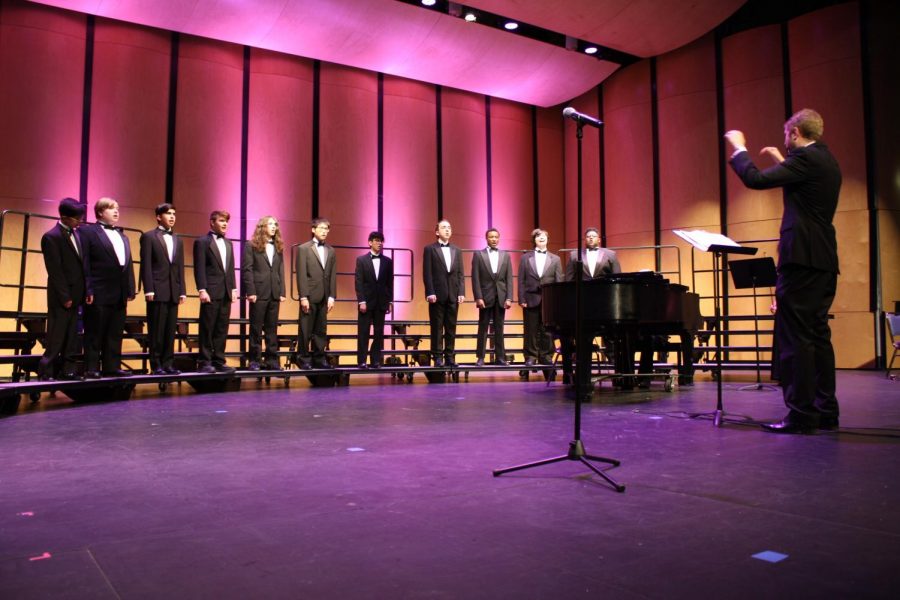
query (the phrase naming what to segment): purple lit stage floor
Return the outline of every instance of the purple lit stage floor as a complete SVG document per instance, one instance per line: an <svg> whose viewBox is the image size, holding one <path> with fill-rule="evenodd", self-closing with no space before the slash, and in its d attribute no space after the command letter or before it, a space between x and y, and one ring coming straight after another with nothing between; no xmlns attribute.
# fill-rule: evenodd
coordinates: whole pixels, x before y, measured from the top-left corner
<svg viewBox="0 0 900 600"><path fill-rule="evenodd" d="M300 379L268 386L245 380L241 392L200 395L187 390L167 396L150 387L131 401L78 405L45 397L0 423L0 598L686 598L832 598L895 597L900 581L900 385L876 372L839 372L842 431L808 436L779 436L733 421L720 428L686 414L713 410L716 384L705 381L691 388L614 393L606 386L583 411L583 436L588 452L623 461L608 473L628 487L621 495L573 460L493 478L492 469L564 453L572 436L573 408L562 386L498 375L474 377L469 383L394 383L386 376L355 377L348 388L311 389ZM776 419L783 413L779 392L737 391L740 384L727 383L723 398L728 419Z"/></svg>

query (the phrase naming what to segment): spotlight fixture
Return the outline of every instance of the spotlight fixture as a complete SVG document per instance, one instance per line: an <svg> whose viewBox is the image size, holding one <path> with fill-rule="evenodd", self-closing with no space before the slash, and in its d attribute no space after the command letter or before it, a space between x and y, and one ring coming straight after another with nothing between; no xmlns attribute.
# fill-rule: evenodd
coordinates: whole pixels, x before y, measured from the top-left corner
<svg viewBox="0 0 900 600"><path fill-rule="evenodd" d="M459 18L471 23L498 30L575 52L583 53L596 59L624 66L637 62L640 57L622 52L593 42L574 37L525 22L518 21L508 17L467 5L458 0L395 0L401 3L426 9L439 13L443 13L452 18ZM517 0L505 3L512 5L522 2Z"/></svg>

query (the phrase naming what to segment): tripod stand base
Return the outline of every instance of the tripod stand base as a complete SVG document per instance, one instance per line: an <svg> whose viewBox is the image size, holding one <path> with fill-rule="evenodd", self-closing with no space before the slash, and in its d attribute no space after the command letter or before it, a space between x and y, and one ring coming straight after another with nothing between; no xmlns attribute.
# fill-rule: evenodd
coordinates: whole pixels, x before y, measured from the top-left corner
<svg viewBox="0 0 900 600"><path fill-rule="evenodd" d="M625 491L625 486L618 483L608 475L596 467L591 461L606 463L614 467L620 465L620 461L614 459L586 454L581 440L572 440L569 445L569 449L567 454L554 457L533 462L500 469L496 469L492 472L494 477L511 472L540 466L568 460L573 460L581 462L611 485L616 491L621 493Z"/></svg>
<svg viewBox="0 0 900 600"><path fill-rule="evenodd" d="M778 388L774 386L760 383L756 383L754 384L748 385L738 388L739 391L777 391Z"/></svg>

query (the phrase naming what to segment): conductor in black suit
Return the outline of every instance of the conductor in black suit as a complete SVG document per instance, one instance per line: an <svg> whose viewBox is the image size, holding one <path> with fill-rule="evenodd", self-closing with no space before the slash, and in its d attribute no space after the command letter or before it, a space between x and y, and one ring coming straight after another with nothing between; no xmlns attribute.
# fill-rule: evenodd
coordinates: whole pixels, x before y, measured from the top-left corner
<svg viewBox="0 0 900 600"><path fill-rule="evenodd" d="M318 368L327 369L331 367L326 358L327 334L327 314L333 309L337 293L336 266L336 256L334 248L325 242L330 231L330 222L324 218L317 218L312 221L311 227L313 239L299 246L298 253L297 279L300 298L300 332L298 348L299 358L299 366L303 369Z"/></svg>
<svg viewBox="0 0 900 600"><path fill-rule="evenodd" d="M542 299L541 286L545 284L563 281L563 272L560 257L547 250L548 232L539 228L532 231L534 250L525 254L520 262L518 284L518 299L523 311L524 333L524 352L526 365L530 366L536 363L551 364L553 348L552 338L543 325L541 303Z"/></svg>
<svg viewBox="0 0 900 600"><path fill-rule="evenodd" d="M279 349L277 329L280 304L285 301L284 271L283 251L284 245L277 220L271 216L263 216L257 223L251 240L244 245L241 264L241 282L243 294L249 302L249 370L259 370L263 362L262 348L263 334L265 338L265 358L264 365L266 369L279 370L278 353Z"/></svg>
<svg viewBox="0 0 900 600"><path fill-rule="evenodd" d="M140 241L140 274L147 307L149 360L152 373L156 375L171 374L180 374L179 370L174 368L174 342L179 305L186 299L183 240L175 234L176 211L172 204L162 203L155 208L157 227L142 234Z"/></svg>
<svg viewBox="0 0 900 600"><path fill-rule="evenodd" d="M430 333L431 353L436 367L446 366L456 366L454 355L457 318L459 304L464 302L465 287L461 248L449 243L453 230L448 220L441 220L436 227L435 234L438 241L425 247L423 254L423 274L426 299L429 304Z"/></svg>
<svg viewBox="0 0 900 600"><path fill-rule="evenodd" d="M621 273L621 268L615 251L600 247L600 238L598 230L592 226L585 230L585 247L582 251L582 260L583 264L582 279L587 281L602 278L609 274ZM578 251L572 251L566 266L566 281L574 281Z"/></svg>
<svg viewBox="0 0 900 600"><path fill-rule="evenodd" d="M762 171L757 169L747 151L744 133L736 130L728 131L724 136L734 150L730 160L731 167L746 186L752 189L782 188L784 209L780 229L778 272L776 287L777 308L775 329L780 375L785 403L790 411L781 422L764 425L769 431L785 433L807 433L818 429L837 429L839 422L839 408L835 393L835 362L828 319L828 313L835 295L839 270L835 229L832 224L838 201L842 178L838 163L821 139L824 128L823 118L814 110L802 109L790 117L784 125L786 159L770 146L762 151L776 158L778 164Z"/></svg>
<svg viewBox="0 0 900 600"><path fill-rule="evenodd" d="M232 243L225 237L231 214L223 210L215 210L210 215L210 230L208 234L195 240L193 247L194 275L201 303L199 319L199 373L232 373L234 369L226 365L225 351L232 303L237 300L238 292L235 281L234 259Z"/></svg>
<svg viewBox="0 0 900 600"><path fill-rule="evenodd" d="M38 376L40 380L65 379L79 379L75 372L75 365L79 348L77 332L78 310L84 301L85 291L81 244L77 230L85 215L85 206L70 197L59 202L59 222L42 236L41 248L47 273L47 327L44 345L45 350L38 367ZM57 368L62 361L61 370Z"/></svg>
<svg viewBox="0 0 900 600"><path fill-rule="evenodd" d="M110 198L102 198L95 203L94 211L97 222L80 228L86 289L85 328L85 377L89 378L130 376L132 372L121 369L121 351L127 303L135 298L135 279L130 244L127 237L117 225L119 218L119 207L117 202Z"/></svg>
<svg viewBox="0 0 900 600"><path fill-rule="evenodd" d="M473 294L479 313L476 354L476 366L483 366L489 326L493 321L493 336L495 359L495 364L507 365L504 342L504 333L505 313L513 304L513 276L511 262L508 252L499 249L500 233L496 228L490 228L485 233L487 244L486 248L473 254L471 269Z"/></svg>
<svg viewBox="0 0 900 600"><path fill-rule="evenodd" d="M381 367L384 334L384 326L386 314L392 312L393 304L393 281L394 275L392 259L383 255L384 234L379 231L372 231L368 237L369 252L357 257L355 271L355 288L358 305L357 358L359 368L366 368L366 356L368 352L372 369ZM369 349L370 330L372 343Z"/></svg>

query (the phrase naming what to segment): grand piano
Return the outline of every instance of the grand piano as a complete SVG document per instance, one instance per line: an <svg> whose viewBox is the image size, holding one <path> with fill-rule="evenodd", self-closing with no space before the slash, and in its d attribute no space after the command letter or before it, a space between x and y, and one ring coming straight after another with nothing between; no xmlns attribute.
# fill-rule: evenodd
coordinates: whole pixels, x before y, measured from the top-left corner
<svg viewBox="0 0 900 600"><path fill-rule="evenodd" d="M637 350L642 350L641 372L652 372L652 350L670 335L680 336L679 382L684 384L693 382L693 339L701 325L698 294L689 292L686 286L671 283L659 274L651 272L611 274L601 279L581 282L584 336L586 348L576 348L576 355L585 360L590 361L591 340L596 336L602 336L606 345L613 348L613 363L616 374L634 374L634 357ZM542 289L542 316L545 326L563 340L572 340L576 333L576 312L575 281L546 284ZM634 378L622 377L619 383L624 387L632 387ZM590 382L576 382L579 391L590 387ZM564 350L571 350L572 342L563 343Z"/></svg>

